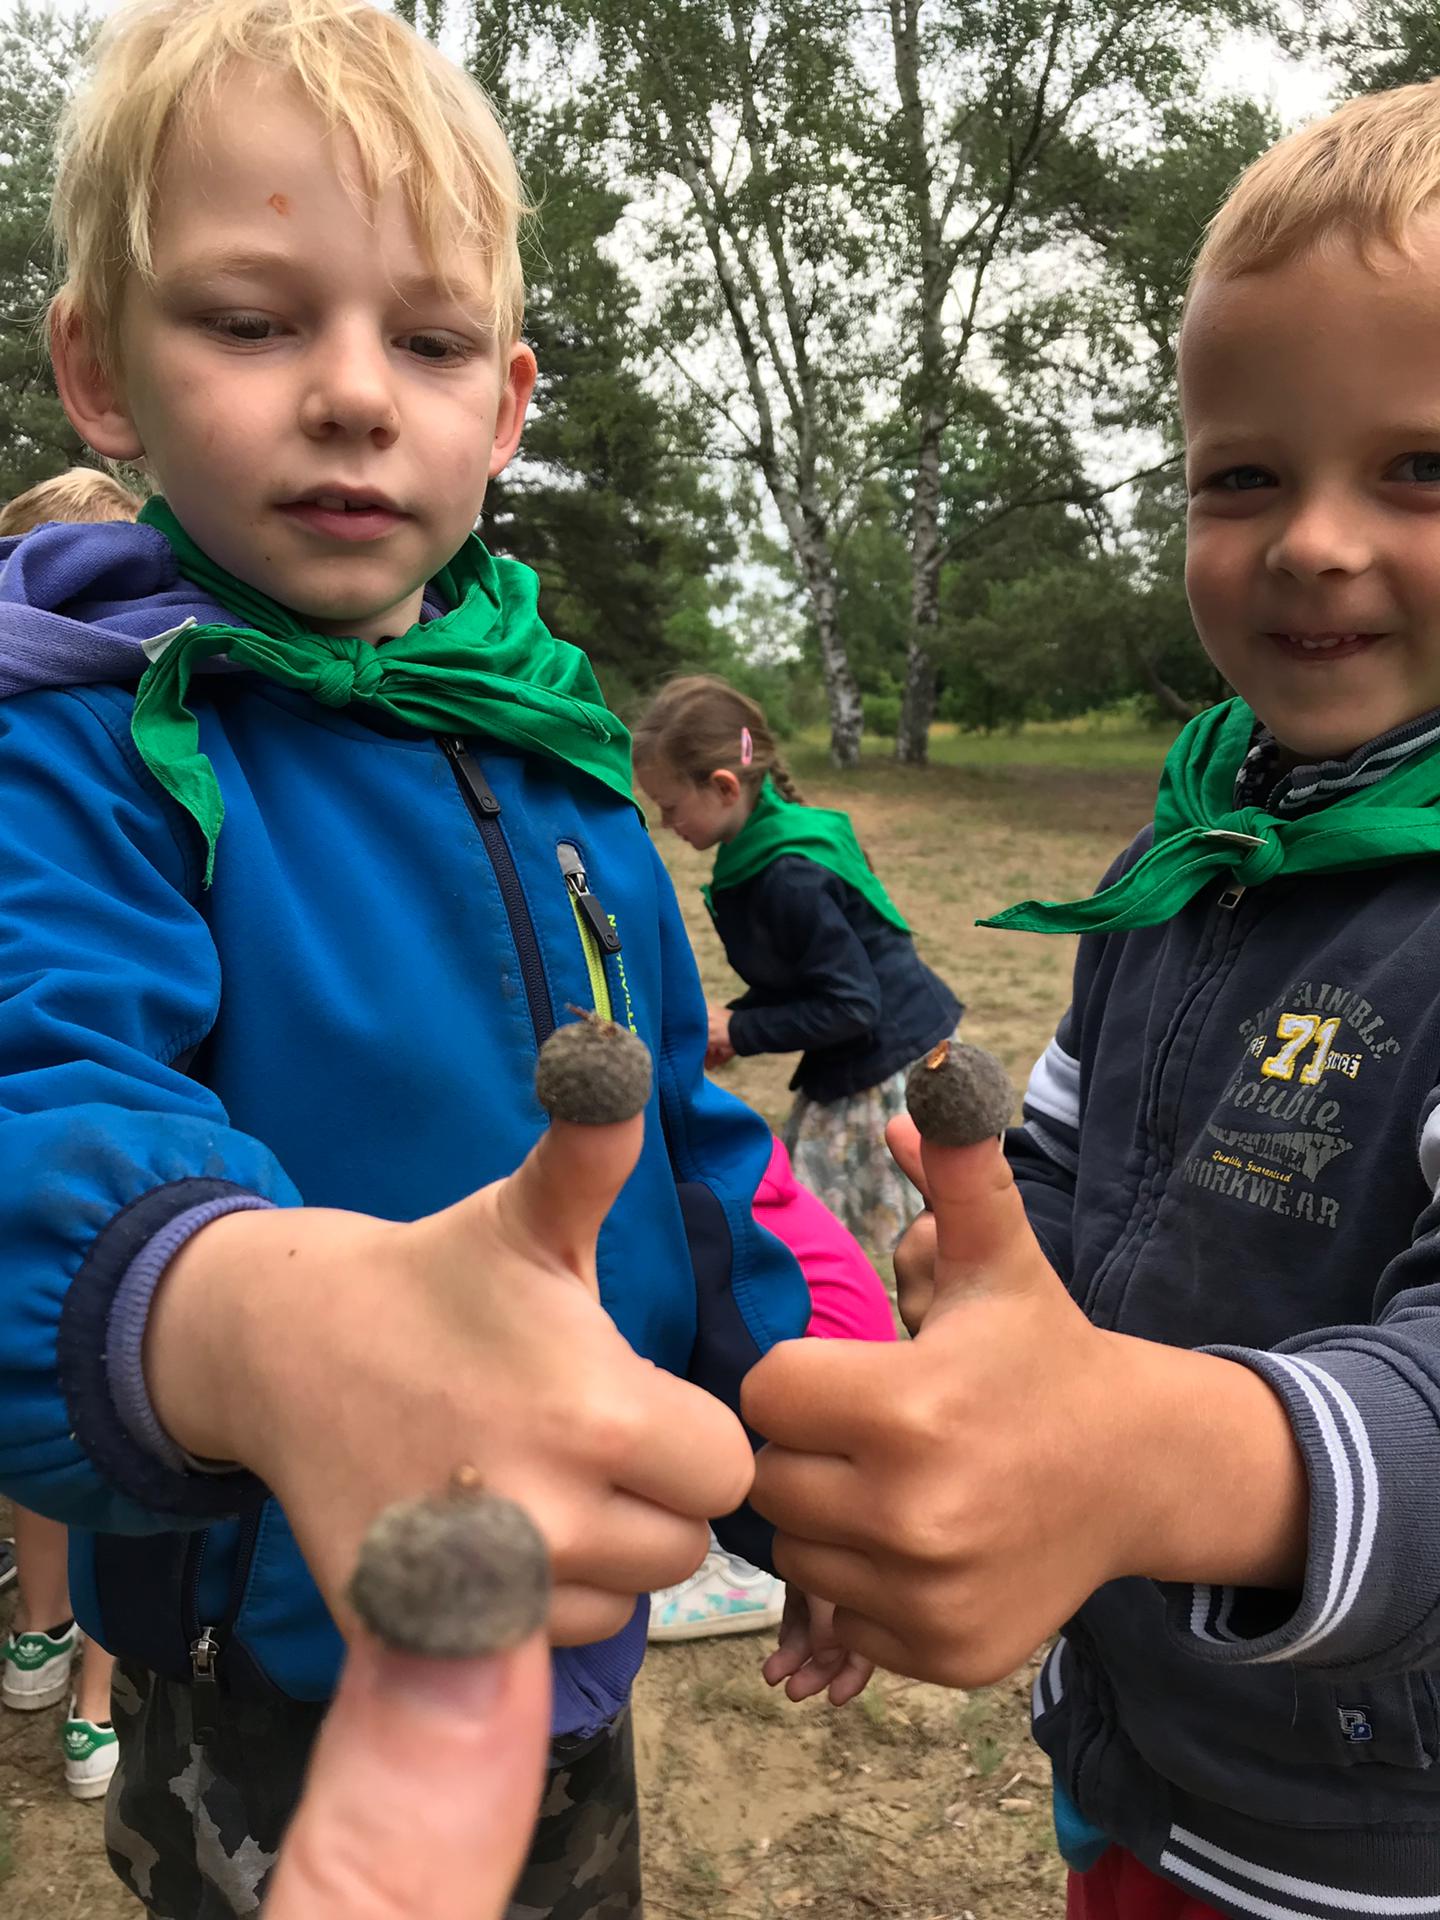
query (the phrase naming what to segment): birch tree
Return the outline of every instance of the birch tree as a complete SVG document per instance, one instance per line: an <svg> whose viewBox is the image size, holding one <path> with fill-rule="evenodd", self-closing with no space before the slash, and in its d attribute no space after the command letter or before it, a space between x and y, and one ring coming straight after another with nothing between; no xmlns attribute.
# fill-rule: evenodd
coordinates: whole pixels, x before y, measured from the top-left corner
<svg viewBox="0 0 1440 1920"><path fill-rule="evenodd" d="M942 479L948 433L972 402L999 397L1049 436L1054 461L1035 497L1085 509L1116 491L1115 456L1102 460L1076 425L1115 426L1164 371L1149 338L1106 304L1107 234L1076 203L1163 139L1183 155L1189 123L1204 142L1198 82L1217 33L1259 17L1255 0L883 0L862 9L836 0L509 0L516 31L557 53L548 84L582 91L605 127L611 167L630 184L632 245L643 259L656 359L706 413L712 457L750 471L784 530L819 646L836 764L857 762L863 719L837 592L837 549L864 510L876 471L893 472L892 422L906 423L901 510L908 554L907 665L898 757L923 762L935 700L935 635L944 565L975 531L945 521ZM1167 239L1183 262L1214 202Z"/></svg>

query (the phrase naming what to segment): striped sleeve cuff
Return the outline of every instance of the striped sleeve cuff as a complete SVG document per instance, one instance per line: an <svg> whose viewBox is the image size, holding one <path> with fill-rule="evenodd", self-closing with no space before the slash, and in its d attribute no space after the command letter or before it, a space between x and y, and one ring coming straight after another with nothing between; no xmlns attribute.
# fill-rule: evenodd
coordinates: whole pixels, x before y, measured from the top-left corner
<svg viewBox="0 0 1440 1920"><path fill-rule="evenodd" d="M1433 1631L1426 1632L1440 1582L1440 1546L1433 1527L1433 1488L1440 1473L1440 1422L1434 1402L1396 1352L1363 1336L1346 1344L1294 1352L1209 1349L1258 1372L1282 1400L1303 1454L1310 1485L1309 1541L1304 1586L1300 1593L1208 1586L1167 1588L1171 1627L1202 1659L1249 1664L1284 1662L1347 1670L1416 1664L1420 1651L1433 1658Z"/></svg>

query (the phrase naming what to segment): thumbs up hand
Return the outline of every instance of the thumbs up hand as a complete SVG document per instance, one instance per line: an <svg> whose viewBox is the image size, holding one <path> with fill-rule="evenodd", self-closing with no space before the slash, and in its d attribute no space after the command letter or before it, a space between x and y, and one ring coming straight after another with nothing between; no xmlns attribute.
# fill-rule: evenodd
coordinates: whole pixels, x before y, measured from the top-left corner
<svg viewBox="0 0 1440 1920"><path fill-rule="evenodd" d="M1072 1300L1035 1239L997 1137L958 1147L917 1140L911 1121L894 1122L901 1161L918 1159L934 1222L933 1292L911 1343L789 1342L770 1351L745 1381L744 1418L771 1442L758 1457L752 1503L776 1524L775 1566L787 1580L836 1602L835 1637L848 1648L898 1672L957 1686L988 1684L1013 1670L1107 1580L1123 1575L1286 1584L1304 1552L1305 1476L1281 1405L1257 1374L1234 1363L1096 1329Z"/></svg>
<svg viewBox="0 0 1440 1920"><path fill-rule="evenodd" d="M200 1230L168 1268L147 1331L146 1370L152 1400L163 1426L188 1452L250 1466L276 1494L331 1610L348 1626L342 1590L362 1535L380 1507L449 1480L460 1466L530 1510L551 1552L555 1584L548 1626L551 1641L582 1644L620 1631L642 1593L681 1581L701 1563L708 1546L707 1519L737 1507L751 1485L752 1453L739 1421L719 1401L637 1356L600 1305L595 1267L596 1234L640 1154L647 1078L624 1100L625 1062L598 1056L576 1099L539 1079L553 1122L516 1173L413 1225L315 1208L229 1214ZM569 1027L581 1055L592 1041Z"/></svg>

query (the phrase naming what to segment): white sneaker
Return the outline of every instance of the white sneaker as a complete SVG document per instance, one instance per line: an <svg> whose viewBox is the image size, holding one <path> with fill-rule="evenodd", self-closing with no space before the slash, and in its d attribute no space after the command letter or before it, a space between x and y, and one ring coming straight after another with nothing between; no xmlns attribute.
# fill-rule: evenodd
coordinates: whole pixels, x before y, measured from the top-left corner
<svg viewBox="0 0 1440 1920"><path fill-rule="evenodd" d="M784 1585L777 1578L718 1548L711 1551L700 1568L686 1581L653 1594L648 1639L658 1642L678 1641L766 1630L779 1624L783 1613Z"/></svg>
<svg viewBox="0 0 1440 1920"><path fill-rule="evenodd" d="M80 1646L79 1626L73 1621L65 1633L55 1637L39 1632L11 1633L0 1647L0 1696L5 1706L18 1711L37 1711L56 1704L68 1693L72 1666Z"/></svg>
<svg viewBox="0 0 1440 1920"><path fill-rule="evenodd" d="M78 1800L86 1801L104 1797L118 1761L118 1739L112 1725L92 1722L76 1717L76 1705L73 1697L61 1737L66 1785L71 1795Z"/></svg>

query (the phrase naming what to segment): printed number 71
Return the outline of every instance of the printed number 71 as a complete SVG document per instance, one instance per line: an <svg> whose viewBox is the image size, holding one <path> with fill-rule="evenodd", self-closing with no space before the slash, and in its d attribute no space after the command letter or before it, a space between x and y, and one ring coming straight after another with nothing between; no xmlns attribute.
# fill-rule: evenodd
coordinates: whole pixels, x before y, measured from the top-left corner
<svg viewBox="0 0 1440 1920"><path fill-rule="evenodd" d="M1323 1075L1326 1059L1342 1022L1336 1016L1322 1021L1315 1014L1290 1014L1280 1015L1277 1024L1277 1038L1284 1043L1279 1050L1261 1063L1260 1071L1264 1076L1285 1080L1293 1079L1297 1057L1313 1042L1314 1056L1299 1073L1300 1083L1311 1087L1318 1083Z"/></svg>

